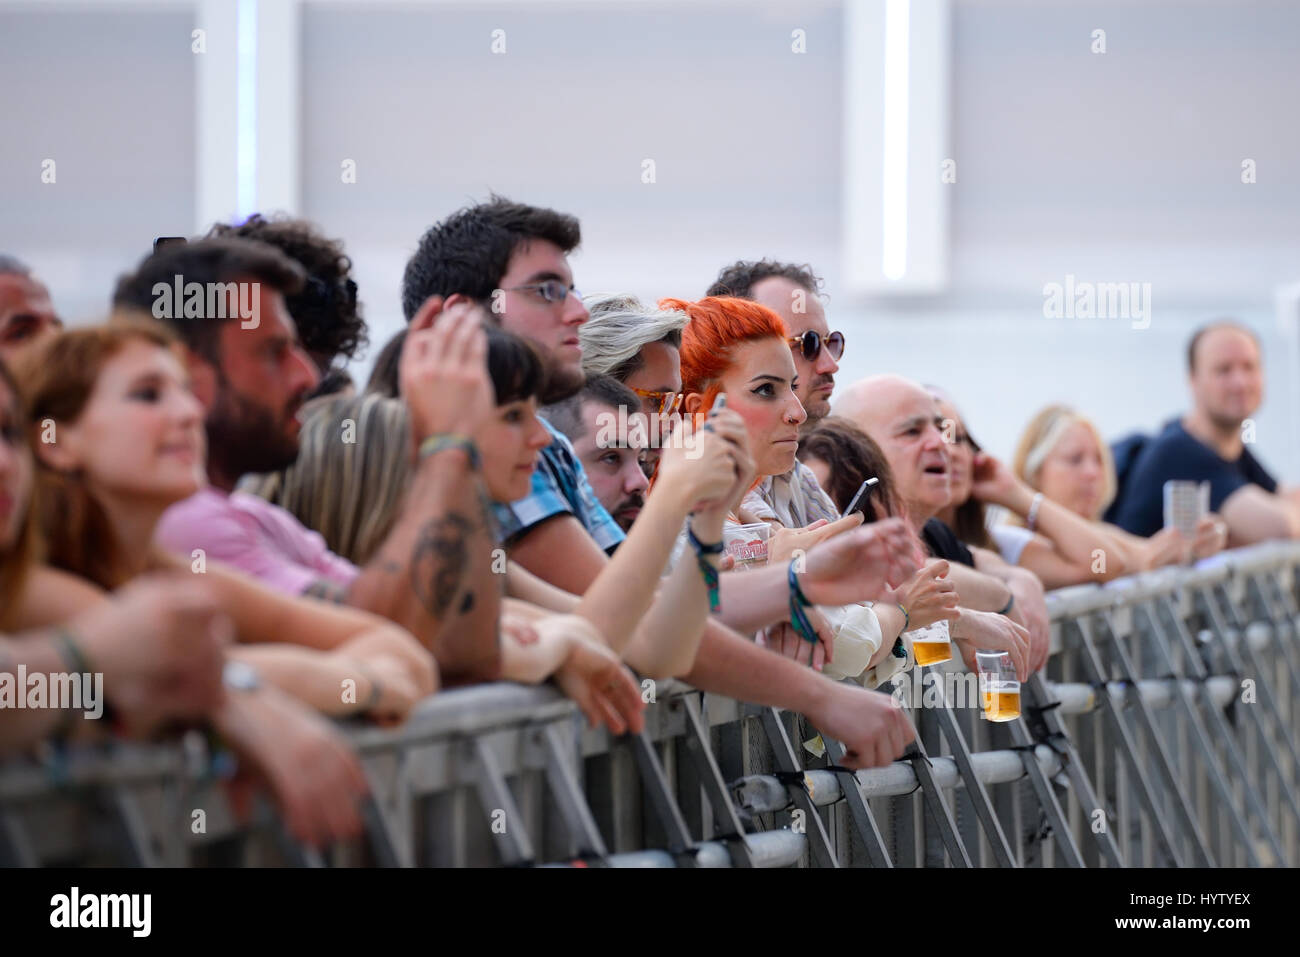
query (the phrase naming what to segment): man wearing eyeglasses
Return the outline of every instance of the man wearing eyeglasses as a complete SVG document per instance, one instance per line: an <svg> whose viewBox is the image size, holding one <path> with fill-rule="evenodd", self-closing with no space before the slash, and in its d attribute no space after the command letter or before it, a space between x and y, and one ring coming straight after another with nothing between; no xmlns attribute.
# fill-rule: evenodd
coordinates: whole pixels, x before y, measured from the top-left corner
<svg viewBox="0 0 1300 957"><path fill-rule="evenodd" d="M532 340L553 370L575 369L580 386L582 349L577 332L589 315L575 294L566 255L579 244L579 225L574 217L493 197L491 201L460 211L426 231L407 266L403 282L403 308L409 320L433 297L450 306L463 299L486 303L505 329ZM775 620L788 609L786 569L776 567L722 576L720 619L708 619L691 669L677 675L700 689L763 705L798 711L808 716L820 730L847 746L846 767L887 765L914 736L914 730L887 696L835 684L802 665L763 649L733 631L723 621L748 633ZM509 507L521 524L507 531L510 562L577 600L611 564L605 550L625 537L598 501L594 507L614 531L604 540L572 505L546 486L546 471L561 463L594 500L588 479L568 440L558 433L534 474L534 494ZM896 557L897 530L858 530L819 550L811 550L802 586L811 601L834 601L840 594L870 594L906 564ZM646 391L670 391L657 381ZM533 504L556 509L541 515ZM647 580L658 584L658 567Z"/></svg>

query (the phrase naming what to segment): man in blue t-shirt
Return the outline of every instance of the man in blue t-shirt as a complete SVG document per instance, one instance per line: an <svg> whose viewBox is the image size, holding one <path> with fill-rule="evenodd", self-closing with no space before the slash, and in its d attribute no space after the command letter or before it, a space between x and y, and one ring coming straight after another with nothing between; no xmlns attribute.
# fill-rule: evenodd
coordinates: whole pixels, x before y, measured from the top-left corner
<svg viewBox="0 0 1300 957"><path fill-rule="evenodd" d="M1263 394L1259 343L1252 332L1232 321L1217 321L1195 332L1188 346L1189 381L1194 409L1182 418L1169 421L1161 432L1144 445L1125 476L1122 489L1105 517L1135 535L1150 536L1163 527L1164 483L1172 479L1210 483L1210 510L1220 514L1228 526L1231 547L1271 539L1300 537L1300 489L1283 490L1243 444L1243 422L1258 409Z"/></svg>

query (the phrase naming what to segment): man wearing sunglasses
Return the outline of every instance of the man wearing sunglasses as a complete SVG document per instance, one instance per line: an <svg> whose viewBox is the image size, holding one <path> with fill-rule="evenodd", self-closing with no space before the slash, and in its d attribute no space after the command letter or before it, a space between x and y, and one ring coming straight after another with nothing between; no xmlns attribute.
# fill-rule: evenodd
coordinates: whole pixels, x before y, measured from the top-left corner
<svg viewBox="0 0 1300 957"><path fill-rule="evenodd" d="M762 260L738 261L724 268L705 294L709 296L732 296L756 301L778 313L788 329L796 373L794 391L808 415L800 430L804 436L829 413L837 361L843 355L844 338L841 332L830 332L818 292L822 283L809 266ZM822 519L833 521L841 517L833 501L819 485L813 472L799 461L787 474L764 478L742 503L747 519L776 521L789 528L803 527Z"/></svg>
<svg viewBox="0 0 1300 957"><path fill-rule="evenodd" d="M807 412L807 419L800 429L805 436L830 412L830 401L839 360L843 354L845 342L843 333L829 330L819 291L823 283L808 266L762 260L757 262L739 261L724 268L705 295L712 296L733 296L758 302L774 310L787 326L797 374L797 383L794 390Z"/></svg>

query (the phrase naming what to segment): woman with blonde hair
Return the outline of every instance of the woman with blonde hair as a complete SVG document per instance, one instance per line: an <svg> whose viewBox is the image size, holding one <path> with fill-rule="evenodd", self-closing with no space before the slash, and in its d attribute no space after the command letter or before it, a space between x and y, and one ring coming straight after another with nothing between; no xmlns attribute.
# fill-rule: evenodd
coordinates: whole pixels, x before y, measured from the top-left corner
<svg viewBox="0 0 1300 957"><path fill-rule="evenodd" d="M409 413L404 402L375 393L356 396L327 397L313 403L300 432L300 452L294 463L281 472L245 477L238 489L259 496L289 511L306 527L321 534L330 550L357 565L366 565L383 542L397 516L399 503L411 478L414 452L410 439Z"/></svg>
<svg viewBox="0 0 1300 957"><path fill-rule="evenodd" d="M1116 472L1111 452L1094 423L1068 406L1056 404L1041 409L1027 424L1016 450L1010 473L996 481L1003 499L1015 498L1021 506L1009 508L1030 533L1039 533L1043 507L1052 502L1087 521L1103 552L1099 578L1137 572L1214 554L1226 545L1226 526L1214 514L1201 519L1195 539L1189 543L1177 529L1169 526L1149 538L1140 538L1100 519L1117 492ZM1013 483L1022 485L1021 495L1013 495Z"/></svg>

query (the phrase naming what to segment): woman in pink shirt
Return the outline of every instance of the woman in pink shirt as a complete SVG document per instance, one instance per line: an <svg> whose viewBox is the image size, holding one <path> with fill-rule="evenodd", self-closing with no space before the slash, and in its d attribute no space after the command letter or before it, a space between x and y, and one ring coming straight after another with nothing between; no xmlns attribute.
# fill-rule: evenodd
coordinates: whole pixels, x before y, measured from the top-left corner
<svg viewBox="0 0 1300 957"><path fill-rule="evenodd" d="M37 462L39 512L51 565L109 590L116 589L145 572L172 569L202 575L233 622L240 646L229 655L254 667L263 678L327 715L365 714L380 720L399 720L438 684L433 658L407 631L370 613L279 593L240 573L192 554L187 565L153 546L154 530L164 510L206 486L205 437L201 405L189 390L185 372L170 332L142 320L116 319L105 325L64 332L27 357L18 376L32 426Z"/></svg>

